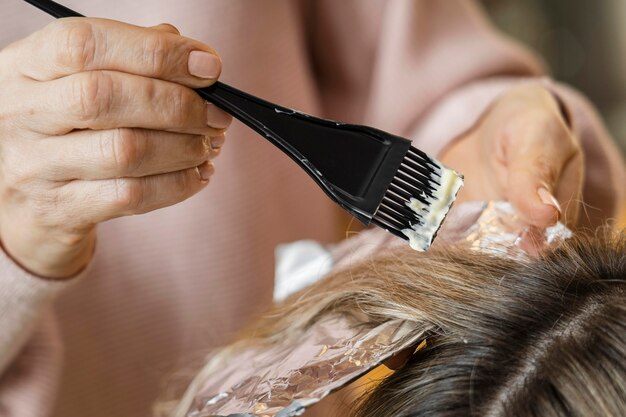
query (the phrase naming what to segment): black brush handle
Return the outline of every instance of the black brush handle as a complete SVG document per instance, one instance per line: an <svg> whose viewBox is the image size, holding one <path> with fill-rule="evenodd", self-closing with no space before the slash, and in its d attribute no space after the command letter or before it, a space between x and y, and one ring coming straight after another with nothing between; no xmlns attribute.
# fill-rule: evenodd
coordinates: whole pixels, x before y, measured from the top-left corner
<svg viewBox="0 0 626 417"><path fill-rule="evenodd" d="M49 0L23 0L36 7L52 16L56 18L75 17L84 17L84 16L68 8L53 1Z"/></svg>
<svg viewBox="0 0 626 417"><path fill-rule="evenodd" d="M288 143L274 133L272 129L267 126L268 124L254 118L253 113L259 114L259 108L281 109L286 112L293 112L293 111L265 101L253 96L218 82L211 87L202 89L197 89L198 94L207 100L212 102L225 111L229 113L271 141L277 146L294 158L301 165L304 158ZM62 5L51 0L23 0L48 14L56 18L77 17L85 17L85 16Z"/></svg>
<svg viewBox="0 0 626 417"><path fill-rule="evenodd" d="M366 204L364 200L365 195L372 192L383 194L391 181L395 170L386 177L378 171L384 160L394 160L399 166L410 146L410 141L367 126L347 124L316 117L266 101L217 81L213 86L196 90L200 96L215 104L235 117L263 136L295 161L322 187L324 191L361 221L367 222L362 213L355 212L353 208L342 205L342 200L366 209L371 215L376 209L377 203Z"/></svg>
<svg viewBox="0 0 626 417"><path fill-rule="evenodd" d="M393 161L398 166L411 145L409 141L369 127L346 124L314 117L264 100L219 82L211 86L195 90L199 95L232 115L263 136L284 152L304 169L322 188L328 195L361 221L368 224L380 201L365 198L366 194L384 194L395 173L395 169L386 175L381 175L378 171L383 161ZM51 0L23 0L57 18L84 16Z"/></svg>

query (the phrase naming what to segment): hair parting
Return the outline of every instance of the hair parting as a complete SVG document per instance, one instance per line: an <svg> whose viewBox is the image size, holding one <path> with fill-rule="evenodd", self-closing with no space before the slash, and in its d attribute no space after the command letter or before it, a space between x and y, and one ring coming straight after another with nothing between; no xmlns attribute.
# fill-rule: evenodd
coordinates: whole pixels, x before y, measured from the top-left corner
<svg viewBox="0 0 626 417"><path fill-rule="evenodd" d="M341 314L352 318L356 323L374 326L391 319L405 319L413 324L416 332L426 331L427 343L412 356L406 365L383 380L363 395L352 409L352 417L450 417L463 416L500 417L623 416L626 409L626 235L604 227L595 233L582 233L535 257L514 259L477 252L461 246L436 245L425 255L401 248L338 271L274 307L242 336L241 343L271 344L283 339L297 337L314 322L329 314ZM228 353L224 350L217 361L228 360Z"/></svg>

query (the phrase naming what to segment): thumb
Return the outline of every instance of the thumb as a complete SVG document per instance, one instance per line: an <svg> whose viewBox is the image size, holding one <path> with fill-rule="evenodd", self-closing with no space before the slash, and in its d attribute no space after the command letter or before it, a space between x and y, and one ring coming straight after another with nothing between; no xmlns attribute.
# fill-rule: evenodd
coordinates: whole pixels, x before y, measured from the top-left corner
<svg viewBox="0 0 626 417"><path fill-rule="evenodd" d="M554 196L552 181L550 181L550 175L537 175L542 172L540 170L534 171L529 169L532 165L525 166L514 166L509 172L508 191L507 189L508 199L516 210L521 218L528 224L540 228L545 228L554 224L560 217L562 213L560 205L558 201Z"/></svg>
<svg viewBox="0 0 626 417"><path fill-rule="evenodd" d="M548 128L544 125L538 124L525 131L514 141L516 146L508 151L507 170L507 197L522 219L531 226L543 228L553 225L563 214L560 203L555 196L559 196L559 189L579 189L580 175L576 175L576 169L571 169L572 162L579 159L580 151L573 138L564 126L562 131Z"/></svg>

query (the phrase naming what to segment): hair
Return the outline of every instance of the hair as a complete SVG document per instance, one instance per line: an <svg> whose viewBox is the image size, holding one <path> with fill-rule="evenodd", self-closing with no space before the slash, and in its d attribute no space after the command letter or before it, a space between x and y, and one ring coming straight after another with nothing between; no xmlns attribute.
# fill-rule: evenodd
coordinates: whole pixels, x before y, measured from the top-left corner
<svg viewBox="0 0 626 417"><path fill-rule="evenodd" d="M536 257L513 259L480 253L467 248L441 245L425 254L402 248L335 273L271 309L243 338L246 343L273 343L286 337L296 337L313 323L328 314L342 314L373 327L391 319L405 319L414 324L416 332L426 331L426 346L418 350L405 365L363 395L352 413L356 417L388 417L519 416L523 417L602 416L623 416L626 409L626 239L624 233L610 233L606 227L595 234L580 234ZM227 353L218 360L229 360Z"/></svg>

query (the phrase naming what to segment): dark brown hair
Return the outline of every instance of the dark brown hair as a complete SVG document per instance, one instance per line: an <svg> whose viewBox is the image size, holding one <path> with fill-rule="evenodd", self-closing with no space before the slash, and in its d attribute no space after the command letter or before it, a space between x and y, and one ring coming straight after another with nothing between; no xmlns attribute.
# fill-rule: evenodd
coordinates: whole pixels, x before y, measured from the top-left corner
<svg viewBox="0 0 626 417"><path fill-rule="evenodd" d="M604 229L593 235L581 234L535 258L512 259L483 254L459 247L435 247L425 255L408 250L399 250L335 273L276 307L255 326L245 343L270 343L283 337L294 337L325 314L345 314L362 323L376 325L389 319L402 318L414 323L416 331L428 331L426 347L419 350L403 368L385 379L361 399L354 412L357 417L544 416L626 416L626 241L624 233L612 233Z"/></svg>
<svg viewBox="0 0 626 417"><path fill-rule="evenodd" d="M356 414L360 416L410 416L414 417L491 416L626 416L626 245L623 235L608 237L579 237L537 259L526 262L511 262L462 256L449 260L466 270L467 282L442 284L442 296L424 302L441 303L442 313L450 315L450 320L442 316L427 345L404 368L390 376L364 398ZM460 296L453 296L454 289Z"/></svg>

